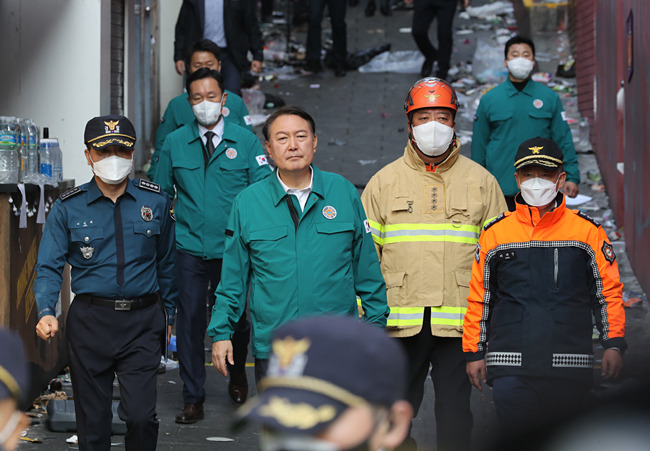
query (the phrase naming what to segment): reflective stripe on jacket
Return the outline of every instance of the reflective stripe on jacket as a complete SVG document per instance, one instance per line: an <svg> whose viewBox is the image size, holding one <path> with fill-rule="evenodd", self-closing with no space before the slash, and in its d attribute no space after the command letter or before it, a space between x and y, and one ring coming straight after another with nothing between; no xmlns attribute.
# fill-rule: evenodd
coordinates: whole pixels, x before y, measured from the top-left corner
<svg viewBox="0 0 650 451"><path fill-rule="evenodd" d="M603 347L625 349L625 314L622 303L622 290L615 253L603 229L584 214L566 208L563 194L558 194L558 207L540 218L538 209L523 204L517 195L517 212L506 214L484 229L477 247L470 285L469 306L464 322L463 347L468 362L486 358L488 381L506 375L569 378L591 380L593 359L592 342L592 318L595 318Z"/></svg>
<svg viewBox="0 0 650 451"><path fill-rule="evenodd" d="M496 179L483 168L460 154L460 142L457 140L449 158L438 166L435 172L429 172L410 143L406 147L403 157L386 166L373 176L363 193L362 198L386 283L389 304L391 311L387 324L388 331L394 336L405 337L416 335L422 329L425 307L431 307L431 328L434 336L461 337L473 254L483 223L506 210L506 205Z"/></svg>

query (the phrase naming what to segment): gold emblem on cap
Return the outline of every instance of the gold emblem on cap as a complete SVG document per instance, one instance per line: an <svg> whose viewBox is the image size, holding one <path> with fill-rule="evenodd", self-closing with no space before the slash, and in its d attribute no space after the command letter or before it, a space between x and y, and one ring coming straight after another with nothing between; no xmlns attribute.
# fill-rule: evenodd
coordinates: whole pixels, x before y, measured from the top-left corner
<svg viewBox="0 0 650 451"><path fill-rule="evenodd" d="M533 147L529 147L529 150L531 150L533 154L539 154L540 150L544 149L543 148L543 146L535 146Z"/></svg>
<svg viewBox="0 0 650 451"><path fill-rule="evenodd" d="M278 358L280 368L285 368L289 367L295 357L303 354L308 350L311 344L310 340L305 338L305 339L296 340L292 337L287 337L282 340L275 340L272 345L273 352Z"/></svg>
<svg viewBox="0 0 650 451"><path fill-rule="evenodd" d="M423 95L429 100L427 101L432 102L436 100L441 95L431 94L427 94L429 95Z"/></svg>
<svg viewBox="0 0 650 451"><path fill-rule="evenodd" d="M287 399L274 396L269 399L267 404L260 407L259 412L261 416L272 418L276 420L279 424L285 427L305 430L310 429L321 423L333 420L336 415L336 410L334 406L326 404L317 408L307 403L293 403Z"/></svg>
<svg viewBox="0 0 650 451"><path fill-rule="evenodd" d="M117 121L106 121L104 122L107 127L108 125L109 130L114 131L116 126L119 124L119 120L115 120Z"/></svg>

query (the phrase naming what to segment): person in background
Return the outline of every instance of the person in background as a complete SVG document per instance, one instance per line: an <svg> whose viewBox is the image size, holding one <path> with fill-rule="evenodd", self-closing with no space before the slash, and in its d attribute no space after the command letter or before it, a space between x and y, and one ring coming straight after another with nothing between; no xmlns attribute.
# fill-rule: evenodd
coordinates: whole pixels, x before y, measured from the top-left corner
<svg viewBox="0 0 650 451"><path fill-rule="evenodd" d="M521 36L515 36L505 43L505 66L508 70L508 79L484 95L481 99L474 119L471 158L492 173L498 181L505 196L510 211L515 211L516 207L514 196L519 192L511 165L519 143L536 136L553 139L563 152L564 162L567 178L563 191L568 197L575 197L579 191L580 176L577 158L570 129L559 96L551 89L531 79L532 71L535 64L535 47L532 40Z"/></svg>
<svg viewBox="0 0 650 451"><path fill-rule="evenodd" d="M207 323L206 301L210 286L213 291L220 281L226 224L235 196L246 187L268 176L271 172L258 138L251 131L223 119L223 107L229 95L223 91L223 78L217 70L201 68L188 75L186 86L189 100L196 119L168 135L163 144L154 180L171 196L176 196L175 215L177 221L176 240L178 251L178 277L179 295L176 331L181 378L184 382L183 393L184 407L176 417L176 423L193 424L204 417L203 406L205 398L205 335ZM244 309L236 321L237 325L233 337L235 356L227 391L234 403L243 403L249 393L245 367L250 328Z"/></svg>
<svg viewBox="0 0 650 451"><path fill-rule="evenodd" d="M92 168L94 175L90 182L68 190L57 199L48 215L38 253L34 290L39 319L35 333L46 342L59 332L55 311L61 289L63 269L67 262L71 267L71 288L75 295L66 319L66 333L74 399L79 449L84 450L110 449L113 382L117 373L121 397L118 412L127 427L125 442L127 450L156 450L159 425L156 412L157 378L162 352L171 334L177 298L175 227L170 199L157 184L141 179L130 180L136 137L132 123L124 116L111 115L92 118L86 125L84 136L86 161Z"/></svg>
<svg viewBox="0 0 650 451"><path fill-rule="evenodd" d="M161 148L167 135L177 129L194 121L195 117L189 100L187 92L183 92L169 102L156 133L155 147L147 173L148 179L153 179ZM188 52L186 60L186 68L190 74L203 67L219 71L221 70L220 51L217 45L207 39L203 39L194 43ZM222 108L222 114L225 121L233 122L252 131L252 122L247 107L240 96L226 89L227 99Z"/></svg>
<svg viewBox="0 0 650 451"><path fill-rule="evenodd" d="M469 403L471 387L465 376L465 362L461 344L463 318L467 305L468 286L474 250L481 228L485 222L506 210L506 205L495 178L483 168L460 154L460 141L455 134L455 119L459 106L455 91L446 81L436 78L425 78L415 83L408 92L404 106L407 117L409 137L403 156L385 167L372 177L361 195L386 284L390 312L386 330L404 346L408 361L408 398L417 416L424 394L424 385L429 373L435 390L435 406L438 449L449 451L468 450L473 421ZM414 449L416 440L409 436L402 449Z"/></svg>
<svg viewBox="0 0 650 451"><path fill-rule="evenodd" d="M202 39L208 39L212 41L219 47L221 54L221 69L224 79L224 88L241 96L241 74L248 71L260 73L262 69L263 53L263 41L257 18L256 3L251 1L229 0L183 0L175 28L174 57L176 71L180 75L186 74L185 59L188 49L193 43ZM252 55L252 63L248 59L249 50Z"/></svg>
<svg viewBox="0 0 650 451"><path fill-rule="evenodd" d="M20 403L24 402L29 385L29 368L25 356L22 342L16 334L0 328L0 341L2 345L0 349L0 451L12 451L17 449L21 434L30 424L30 418L20 410Z"/></svg>
<svg viewBox="0 0 650 451"><path fill-rule="evenodd" d="M601 375L606 381L617 378L623 366L622 355L627 346L625 338L625 314L622 301L622 288L614 250L603 228L584 213L567 209L561 190L566 180L561 148L551 139L537 137L520 143L514 159L515 179L521 191L515 198L517 211L503 214L485 226L476 248L470 285L469 304L463 327L463 348L467 362L466 369L471 383L480 391L485 381L493 387L493 397L502 438L524 437L533 430L541 430L552 422L563 422L586 406L593 383L593 317L603 348Z"/></svg>
<svg viewBox="0 0 650 451"><path fill-rule="evenodd" d="M261 451L360 450L375 451L393 449L402 442L408 431L412 412L411 406L404 398L406 382L406 361L401 347L381 330L352 318L323 316L297 320L284 325L274 334L268 374L260 381L260 395L252 399L237 412L238 423L253 422L261 425L260 446Z"/></svg>
<svg viewBox="0 0 650 451"><path fill-rule="evenodd" d="M434 75L439 78L446 79L450 66L451 56L453 48L453 20L458 0L404 0L407 5L413 4L412 36L418 48L425 58L420 74L423 78L433 75L434 65L437 61L437 69ZM438 48L434 47L429 38L429 30L434 19L437 19L437 32ZM465 9L469 4L471 0L462 0Z"/></svg>
<svg viewBox="0 0 650 451"><path fill-rule="evenodd" d="M305 70L310 73L315 73L323 71L321 60L322 40L322 28L323 12L326 5L328 9L331 23L333 44L331 54L331 63L336 77L342 77L346 75L347 55L347 27L345 19L346 13L347 0L308 0L308 29L306 47L306 63Z"/></svg>

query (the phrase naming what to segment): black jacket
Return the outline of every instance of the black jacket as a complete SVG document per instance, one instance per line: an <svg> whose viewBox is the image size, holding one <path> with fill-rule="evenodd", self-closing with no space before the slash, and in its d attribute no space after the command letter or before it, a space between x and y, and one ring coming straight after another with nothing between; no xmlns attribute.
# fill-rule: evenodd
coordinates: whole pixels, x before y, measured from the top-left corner
<svg viewBox="0 0 650 451"><path fill-rule="evenodd" d="M224 23L228 52L240 72L246 71L251 67L246 54L250 51L254 60L263 61L263 42L256 15L256 5L253 0L224 0ZM184 60L189 47L195 42L203 38L203 27L205 16L204 0L183 0L175 28L174 61Z"/></svg>

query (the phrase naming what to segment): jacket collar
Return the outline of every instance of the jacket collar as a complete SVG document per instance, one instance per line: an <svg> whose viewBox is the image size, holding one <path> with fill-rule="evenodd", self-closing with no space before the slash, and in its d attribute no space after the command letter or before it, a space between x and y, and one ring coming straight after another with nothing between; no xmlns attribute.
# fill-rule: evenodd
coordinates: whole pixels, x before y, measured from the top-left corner
<svg viewBox="0 0 650 451"><path fill-rule="evenodd" d="M414 148L409 137L404 154L404 158L408 166L418 171L426 172L426 166L419 156L417 152ZM451 168L457 160L460 153L461 144L459 138L456 137L453 149L447 159L445 160L436 167L436 172L445 172Z"/></svg>
<svg viewBox="0 0 650 451"><path fill-rule="evenodd" d="M504 85L506 90L506 94L508 97L512 97L520 92L516 89L511 80L508 77L504 83ZM521 92L529 96L533 96L534 85L536 82L531 79L529 79L524 88Z"/></svg>
<svg viewBox="0 0 650 451"><path fill-rule="evenodd" d="M276 168L273 175L267 177L266 179L270 186L271 197L274 205L277 207L278 205L287 194L284 190L278 179L277 172L277 168ZM313 180L312 193L317 195L322 198L324 197L324 187L322 173L312 162L312 172ZM307 207L305 209L306 212Z"/></svg>
<svg viewBox="0 0 650 451"><path fill-rule="evenodd" d="M104 196L97 184L94 176L87 185L87 196L86 194L87 206ZM126 194L130 195L131 197L135 199L135 188L132 180L128 180L126 187L125 193L122 194L122 196Z"/></svg>
<svg viewBox="0 0 650 451"><path fill-rule="evenodd" d="M558 206L549 212L540 217L538 208L527 205L519 192L515 197L516 209L515 213L519 221L530 224L534 227L540 226L545 227L549 227L556 223L564 214L566 210L566 204L564 195L559 192L555 200Z"/></svg>

